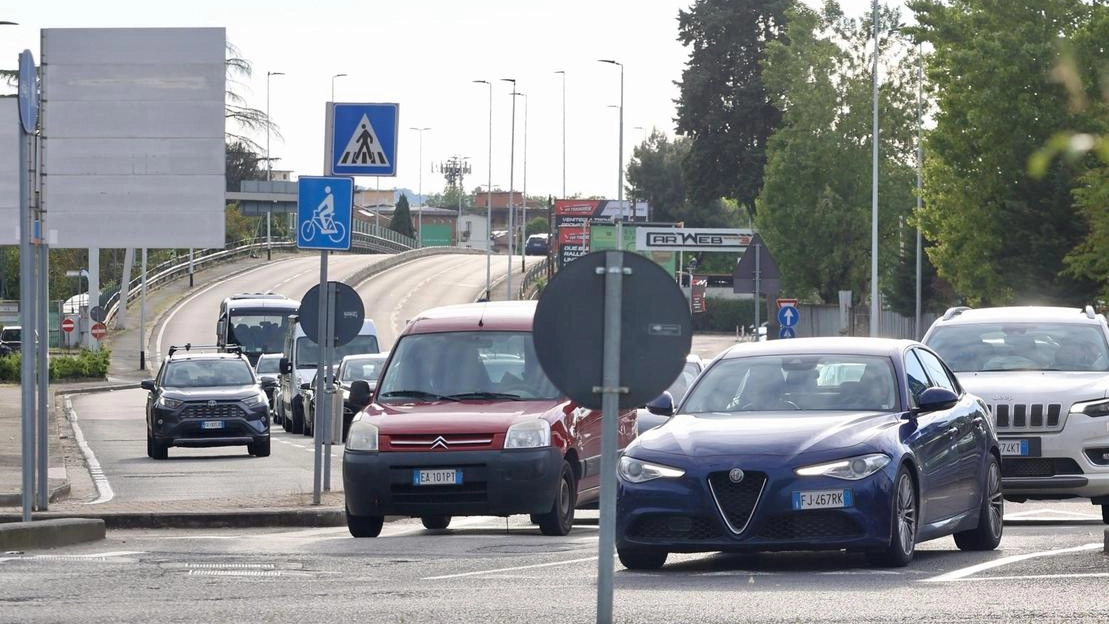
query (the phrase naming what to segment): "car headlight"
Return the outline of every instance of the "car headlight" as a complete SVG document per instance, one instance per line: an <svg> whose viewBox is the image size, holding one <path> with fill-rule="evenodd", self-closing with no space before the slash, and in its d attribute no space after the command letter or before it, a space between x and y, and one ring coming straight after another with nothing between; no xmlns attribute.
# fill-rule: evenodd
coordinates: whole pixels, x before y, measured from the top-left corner
<svg viewBox="0 0 1109 624"><path fill-rule="evenodd" d="M800 476L826 476L849 480L857 480L867 477L886 466L891 460L889 456L881 453L873 453L820 464L803 467L795 469L795 473Z"/></svg>
<svg viewBox="0 0 1109 624"><path fill-rule="evenodd" d="M242 402L248 407L254 407L258 406L262 404L268 404L268 399L264 392L257 395L245 398Z"/></svg>
<svg viewBox="0 0 1109 624"><path fill-rule="evenodd" d="M504 448L535 448L549 446L551 437L550 425L546 420L536 419L516 423L509 427L505 439Z"/></svg>
<svg viewBox="0 0 1109 624"><path fill-rule="evenodd" d="M618 464L618 473L621 478L632 483L640 483L660 478L676 478L684 475L685 471L681 469L664 465L644 461L625 455L620 457Z"/></svg>
<svg viewBox="0 0 1109 624"><path fill-rule="evenodd" d="M1102 417L1109 416L1109 401L1105 400L1098 400L1081 403L1075 403L1071 409L1071 413L1080 412L1092 417Z"/></svg>
<svg viewBox="0 0 1109 624"><path fill-rule="evenodd" d="M345 448L354 451L377 451L379 448L379 432L378 427L363 420L359 420L352 423L349 430Z"/></svg>
<svg viewBox="0 0 1109 624"><path fill-rule="evenodd" d="M158 403L159 406L170 409L177 409L183 404L182 400L171 398L164 395L159 398Z"/></svg>

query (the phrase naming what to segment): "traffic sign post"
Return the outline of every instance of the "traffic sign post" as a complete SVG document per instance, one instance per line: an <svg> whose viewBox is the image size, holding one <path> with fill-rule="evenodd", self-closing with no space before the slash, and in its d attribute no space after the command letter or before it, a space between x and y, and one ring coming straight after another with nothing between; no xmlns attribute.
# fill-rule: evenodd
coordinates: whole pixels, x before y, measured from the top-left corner
<svg viewBox="0 0 1109 624"><path fill-rule="evenodd" d="M297 234L297 247L301 249L342 250L350 250L353 197L353 179L348 177L301 176L298 181Z"/></svg>
<svg viewBox="0 0 1109 624"><path fill-rule="evenodd" d="M103 323L97 322L92 325L90 332L93 337L99 341L104 338L107 334L107 327Z"/></svg>
<svg viewBox="0 0 1109 624"><path fill-rule="evenodd" d="M799 319L799 312L797 307L797 299L778 298L777 301L778 308L777 319L780 325L779 334L779 338L783 339L796 337L796 332L795 328Z"/></svg>
<svg viewBox="0 0 1109 624"><path fill-rule="evenodd" d="M395 103L329 103L326 112L325 155L324 172L328 175L395 176L399 117L399 105Z"/></svg>
<svg viewBox="0 0 1109 624"><path fill-rule="evenodd" d="M75 325L74 321L70 318L64 318L61 323L61 330L67 334L73 331Z"/></svg>

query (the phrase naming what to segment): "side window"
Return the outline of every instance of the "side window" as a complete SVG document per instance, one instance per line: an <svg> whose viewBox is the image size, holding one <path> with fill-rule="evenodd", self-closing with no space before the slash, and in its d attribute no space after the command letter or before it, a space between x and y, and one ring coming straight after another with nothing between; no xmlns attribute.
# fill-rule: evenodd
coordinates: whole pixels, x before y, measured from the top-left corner
<svg viewBox="0 0 1109 624"><path fill-rule="evenodd" d="M960 395L960 390L957 382L950 377L947 370L936 355L928 351L921 349L916 349L915 351L928 373L932 381L933 385L945 388Z"/></svg>
<svg viewBox="0 0 1109 624"><path fill-rule="evenodd" d="M917 350L913 349L906 354L905 361L905 368L910 395L911 407L918 407L920 402L919 400L921 395L930 385L924 367L916 356Z"/></svg>

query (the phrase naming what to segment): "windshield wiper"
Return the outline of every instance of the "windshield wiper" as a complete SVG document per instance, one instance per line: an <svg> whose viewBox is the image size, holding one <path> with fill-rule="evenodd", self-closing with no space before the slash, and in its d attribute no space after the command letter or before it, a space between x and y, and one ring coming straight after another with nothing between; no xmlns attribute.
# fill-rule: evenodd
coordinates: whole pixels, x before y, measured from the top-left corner
<svg viewBox="0 0 1109 624"><path fill-rule="evenodd" d="M445 396L430 392L421 390L399 390L382 393L379 398L402 397L413 397L432 400L444 400L457 401L457 398Z"/></svg>
<svg viewBox="0 0 1109 624"><path fill-rule="evenodd" d="M516 394L485 391L477 392L459 393L450 395L444 398L456 400L475 399L479 400L484 399L522 400L521 396Z"/></svg>

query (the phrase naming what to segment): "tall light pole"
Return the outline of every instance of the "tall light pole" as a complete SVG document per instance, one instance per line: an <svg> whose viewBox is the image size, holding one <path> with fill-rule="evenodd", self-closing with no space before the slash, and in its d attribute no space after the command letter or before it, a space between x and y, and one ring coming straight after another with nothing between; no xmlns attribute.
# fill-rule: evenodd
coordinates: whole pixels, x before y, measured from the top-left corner
<svg viewBox="0 0 1109 624"><path fill-rule="evenodd" d="M272 181L272 161L270 155L270 131L272 124L270 114L270 77L285 75L284 72L267 71L266 92L266 151L267 175L267 182ZM271 220L272 210L267 210L266 215L266 241L267 261L271 260Z"/></svg>
<svg viewBox="0 0 1109 624"><path fill-rule="evenodd" d="M599 62L616 65L620 67L620 93L619 116L618 181L618 195L617 199L621 212L620 217L616 222L616 243L617 249L623 249L622 224L624 219L623 196L623 123L624 101L624 65L617 61L609 59L599 59Z"/></svg>
<svg viewBox="0 0 1109 624"><path fill-rule="evenodd" d="M418 212L418 218L417 233L418 247L422 248L422 211L423 207L422 184L422 138L423 132L432 129L429 127L410 127L410 130L418 131L419 137L419 151L418 155L419 163L418 186L418 196L420 200L420 206Z"/></svg>
<svg viewBox="0 0 1109 624"><path fill-rule="evenodd" d="M917 172L916 215L919 220L922 207L922 172L923 154L921 129L923 108L922 92L923 86L923 66L922 45L918 43L918 102L917 111L918 115L917 124ZM918 341L922 337L921 326L922 294L922 248L921 231L918 223L916 230L916 247L915 268L916 272L915 323L915 337Z"/></svg>
<svg viewBox="0 0 1109 624"><path fill-rule="evenodd" d="M474 80L471 82L487 85L489 93L488 154L488 180L486 189L487 193L487 209L486 256L487 262L485 300L491 299L491 255L492 241L491 237L492 227L491 205L492 151L492 131L493 109L492 86L491 81L481 80Z"/></svg>
<svg viewBox="0 0 1109 624"><path fill-rule="evenodd" d="M565 199L567 195L566 188L566 72L563 70L559 70L553 73L562 74L562 198Z"/></svg>
<svg viewBox="0 0 1109 624"><path fill-rule="evenodd" d="M878 163L879 141L878 108L879 101L878 72L879 39L878 30L878 0L873 0L872 5L873 17L874 55L872 69L873 95L872 154L872 216L871 275L871 304L870 337L876 337L879 333L879 325L878 254Z"/></svg>
<svg viewBox="0 0 1109 624"><path fill-rule="evenodd" d="M522 185L523 207L520 228L521 229L519 250L521 251L521 261L522 271L526 269L525 245L527 221L526 217L527 213L527 197L526 193L527 167L527 139L528 99L526 93L513 92L512 96L519 96L524 98L523 142L523 180Z"/></svg>
<svg viewBox="0 0 1109 624"><path fill-rule="evenodd" d="M349 76L345 73L339 73L332 76L331 81L331 101L334 102L335 100L335 82L337 78Z"/></svg>
<svg viewBox="0 0 1109 624"><path fill-rule="evenodd" d="M513 299L512 292L512 282L511 278L513 243L514 235L513 231L514 193L514 148L515 126L515 106L516 78L504 78L500 80L512 83L512 113L510 147L510 178L508 200L507 234L508 270L506 278L507 300Z"/></svg>

